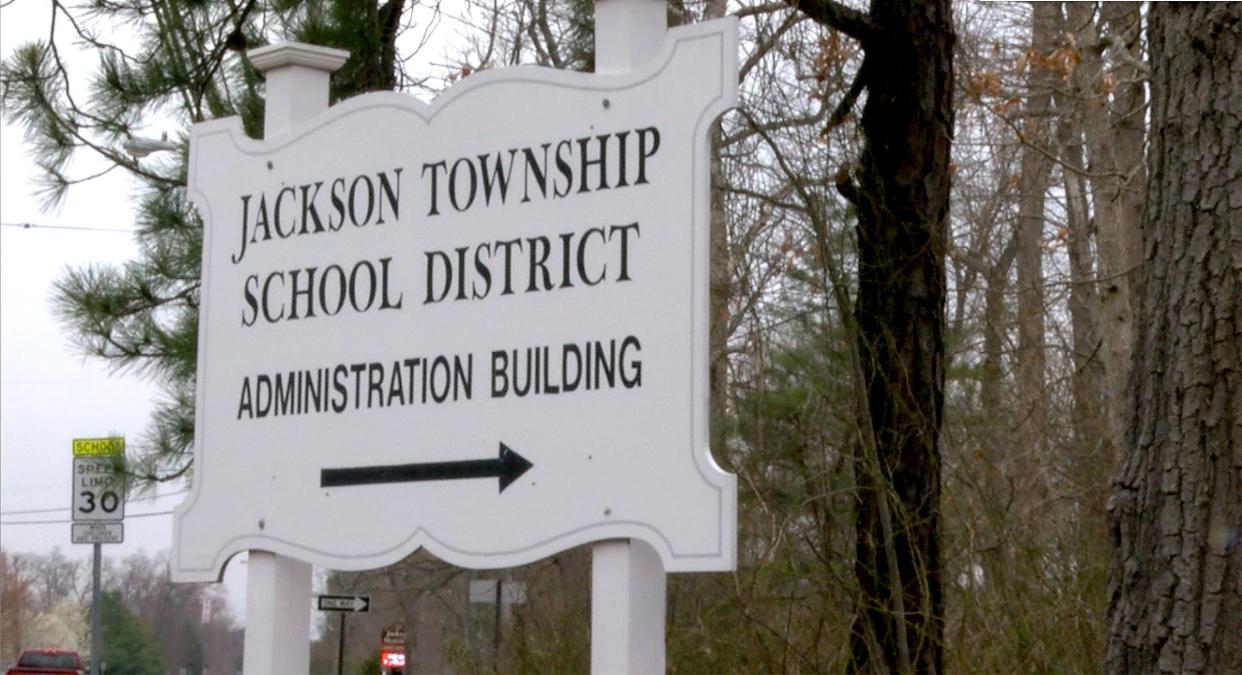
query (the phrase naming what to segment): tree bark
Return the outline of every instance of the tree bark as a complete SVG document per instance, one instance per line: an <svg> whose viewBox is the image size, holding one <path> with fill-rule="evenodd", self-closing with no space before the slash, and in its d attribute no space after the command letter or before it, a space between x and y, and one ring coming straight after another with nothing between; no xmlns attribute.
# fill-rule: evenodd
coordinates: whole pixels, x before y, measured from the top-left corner
<svg viewBox="0 0 1242 675"><path fill-rule="evenodd" d="M1109 637L1106 670L1113 673L1242 673L1242 546L1238 546L1242 512L1242 158L1242 3L1154 3L1149 10L1149 39L1153 65L1150 164L1142 239L1143 262L1138 279L1130 422L1123 465L1114 483L1109 512L1113 554L1110 569Z"/></svg>
<svg viewBox="0 0 1242 675"><path fill-rule="evenodd" d="M851 639L852 670L885 672L943 672L943 607L940 542L940 431L944 397L945 261L950 178L949 169L953 116L952 60L955 37L949 0L874 0L864 30L866 102L861 120L865 139L856 191L859 289L856 303L857 341L868 415L859 446L856 573L860 586Z"/></svg>

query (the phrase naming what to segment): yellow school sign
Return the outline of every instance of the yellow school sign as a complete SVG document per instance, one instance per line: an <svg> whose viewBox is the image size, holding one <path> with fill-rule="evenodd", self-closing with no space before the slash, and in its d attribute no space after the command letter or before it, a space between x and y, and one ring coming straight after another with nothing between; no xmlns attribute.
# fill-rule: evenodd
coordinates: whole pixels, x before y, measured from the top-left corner
<svg viewBox="0 0 1242 675"><path fill-rule="evenodd" d="M88 457L121 456L125 451L125 437L105 437L97 438L73 439L72 444L73 457Z"/></svg>

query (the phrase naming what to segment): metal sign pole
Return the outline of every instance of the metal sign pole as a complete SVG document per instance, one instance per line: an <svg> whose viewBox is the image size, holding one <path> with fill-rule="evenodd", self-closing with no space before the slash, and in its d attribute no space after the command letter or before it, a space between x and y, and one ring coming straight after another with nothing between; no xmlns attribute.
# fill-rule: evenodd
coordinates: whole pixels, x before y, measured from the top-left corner
<svg viewBox="0 0 1242 675"><path fill-rule="evenodd" d="M72 543L91 543L93 547L91 611L91 648L90 670L93 675L101 675L103 663L101 647L101 587L102 543L120 543L123 539L123 521L125 509L125 496L123 485L113 471L113 460L124 455L124 437L73 438L72 447L72 476L71 508L72 514L71 539Z"/></svg>
<svg viewBox="0 0 1242 675"><path fill-rule="evenodd" d="M102 659L100 634L101 630L101 577L102 543L96 542L93 547L92 592L91 623L91 675L101 675L101 665Z"/></svg>
<svg viewBox="0 0 1242 675"><path fill-rule="evenodd" d="M339 621L338 625L339 629L338 648L337 675L343 675L343 663L345 643L345 615L342 611L339 616Z"/></svg>
<svg viewBox="0 0 1242 675"><path fill-rule="evenodd" d="M647 544L638 540L614 540L597 543L593 546L592 584L591 671L597 675L616 673L664 673L666 660L665 629L666 599L666 574L658 553ZM666 3L662 0L595 0L596 73L614 74L631 71L658 52L667 31Z"/></svg>

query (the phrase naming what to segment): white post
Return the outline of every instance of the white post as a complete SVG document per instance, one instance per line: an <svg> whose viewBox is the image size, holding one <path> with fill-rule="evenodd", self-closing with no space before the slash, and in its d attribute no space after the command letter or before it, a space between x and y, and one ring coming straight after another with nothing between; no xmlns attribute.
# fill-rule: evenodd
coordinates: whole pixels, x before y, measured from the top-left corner
<svg viewBox="0 0 1242 675"><path fill-rule="evenodd" d="M663 42L667 28L667 0L595 0L595 53L596 72L602 74L623 73L632 70L654 56Z"/></svg>
<svg viewBox="0 0 1242 675"><path fill-rule="evenodd" d="M666 574L658 554L650 545L638 540L612 540L595 544L593 548L592 582L591 667L592 675L648 674L664 672L666 663L665 627L666 605ZM667 0L595 0L595 53L596 73L617 74L633 70L655 56L662 44L667 30Z"/></svg>
<svg viewBox="0 0 1242 675"><path fill-rule="evenodd" d="M639 540L612 540L595 544L593 548L592 580L591 671L594 675L647 674L663 673L665 669L666 574L657 552L649 545Z"/></svg>
<svg viewBox="0 0 1242 675"><path fill-rule="evenodd" d="M310 597L312 592L312 570L309 564L265 551L251 550L248 561L246 615L243 662L243 674L248 675L301 675L309 672Z"/></svg>
<svg viewBox="0 0 1242 675"><path fill-rule="evenodd" d="M342 50L291 42L249 50L248 55L254 67L265 74L266 82L265 109L265 138L270 139L286 134L299 124L326 110L329 104L330 75L348 60L349 52Z"/></svg>
<svg viewBox="0 0 1242 675"><path fill-rule="evenodd" d="M312 567L307 563L265 551L251 550L249 554L247 580L247 617L244 643L243 672L247 675L300 675L309 672L310 602L312 591ZM349 55L346 51L296 43L283 43L249 51L252 64L266 75L265 119L264 137L269 141L288 133L300 124L326 110L329 104L330 74L346 62Z"/></svg>

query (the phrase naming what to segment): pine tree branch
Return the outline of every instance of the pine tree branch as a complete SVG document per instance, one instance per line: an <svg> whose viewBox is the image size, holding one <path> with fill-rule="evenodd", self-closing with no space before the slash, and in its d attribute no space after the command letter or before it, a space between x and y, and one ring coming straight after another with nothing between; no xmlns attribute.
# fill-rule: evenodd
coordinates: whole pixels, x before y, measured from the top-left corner
<svg viewBox="0 0 1242 675"><path fill-rule="evenodd" d="M195 84L200 89L207 89L211 84L217 72L222 65L227 51L232 48L230 41L222 36L218 36L215 47L206 60L208 66L203 74ZM255 0L249 0L240 8L233 8L228 16L220 21L221 32L230 31L226 34L231 35L233 30L239 30L255 7Z"/></svg>

